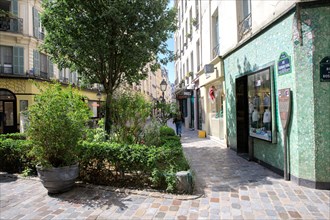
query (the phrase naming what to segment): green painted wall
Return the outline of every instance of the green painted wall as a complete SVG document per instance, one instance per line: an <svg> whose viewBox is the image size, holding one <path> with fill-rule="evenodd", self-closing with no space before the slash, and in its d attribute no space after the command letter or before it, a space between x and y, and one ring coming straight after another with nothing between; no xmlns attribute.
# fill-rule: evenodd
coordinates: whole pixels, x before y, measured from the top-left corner
<svg viewBox="0 0 330 220"><path fill-rule="evenodd" d="M329 7L301 9L302 31L302 46L299 41L299 34L295 12L289 15L278 22L270 28L224 59L225 78L227 99L227 127L228 143L231 148L237 149L236 132L236 111L235 88L235 78L250 73L267 66L274 65L274 86L276 95L278 89L291 88L292 92L292 116L288 131L288 143L290 162L289 172L296 177L313 181L330 182L329 171L330 145L330 83L320 82L319 61L330 53L329 38ZM278 96L275 100L276 119L275 117L277 132L277 144L255 139L254 144L254 157L282 170L283 166L283 154L282 129L278 111ZM282 52L286 52L291 57L292 73L278 76L277 71L277 63Z"/></svg>
<svg viewBox="0 0 330 220"><path fill-rule="evenodd" d="M237 149L236 138L236 111L235 88L235 79L238 77L263 68L270 65L274 65L274 80L275 92L278 89L290 87L294 90L295 74L291 73L277 77L277 62L281 53L286 51L289 56L293 57L292 31L293 19L293 15L291 15L286 18L261 35L251 41L243 47L232 54L224 60L227 102L227 115L228 143L231 148ZM275 120L277 125L277 130L280 131L277 136L277 144L272 144L268 142L256 139L254 142L254 157L282 170L283 168L283 153L280 120L278 114ZM297 133L295 116L293 118L291 125L289 143L290 146L296 146L296 135L292 135L292 133ZM294 60L292 59L293 73L294 71ZM293 111L296 111L295 105L293 105ZM290 157L295 157L295 152Z"/></svg>
<svg viewBox="0 0 330 220"><path fill-rule="evenodd" d="M303 8L301 16L302 23L303 45L295 45L297 59L307 59L308 64L310 61L310 56L303 54L309 50L312 51L312 65L311 70L313 83L314 99L313 101L314 105L314 125L314 146L315 162L315 179L320 182L330 182L330 82L320 82L320 61L325 57L330 56L330 41L329 37L330 29L330 7ZM304 160L308 162L308 155L303 154L300 161L301 167L304 167ZM304 62L299 66L304 70ZM300 170L302 176L305 170Z"/></svg>

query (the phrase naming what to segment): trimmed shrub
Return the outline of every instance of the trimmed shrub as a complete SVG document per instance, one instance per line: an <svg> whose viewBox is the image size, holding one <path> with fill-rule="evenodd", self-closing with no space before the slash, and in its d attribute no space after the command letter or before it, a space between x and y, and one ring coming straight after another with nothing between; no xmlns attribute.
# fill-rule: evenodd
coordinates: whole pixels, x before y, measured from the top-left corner
<svg viewBox="0 0 330 220"><path fill-rule="evenodd" d="M13 138L5 138L7 139L2 138L6 135L2 135L0 138L0 170L4 172L13 173L20 173L24 170L28 168L32 170L35 170L34 165L33 167L32 159L28 154L32 147L31 142L27 140L15 139L18 138L22 138L22 136L18 135L7 135L7 137L11 136Z"/></svg>
<svg viewBox="0 0 330 220"><path fill-rule="evenodd" d="M108 142L86 142L81 143L80 168L80 177L83 181L95 184L141 188L149 187L168 191L169 192L175 192L176 172L189 169L188 163L184 156L180 140L175 136L168 136L169 139L164 139L165 144L161 146L151 146L136 144L127 145L118 143Z"/></svg>
<svg viewBox="0 0 330 220"><path fill-rule="evenodd" d="M171 128L167 126L163 126L161 127L160 128L160 135L161 137L166 136L175 136L175 131Z"/></svg>

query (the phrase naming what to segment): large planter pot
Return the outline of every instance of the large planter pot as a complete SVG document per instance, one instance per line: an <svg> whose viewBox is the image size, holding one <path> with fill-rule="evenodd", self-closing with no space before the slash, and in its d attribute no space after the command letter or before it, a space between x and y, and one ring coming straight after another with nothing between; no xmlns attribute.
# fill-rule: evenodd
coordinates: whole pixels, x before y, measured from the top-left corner
<svg viewBox="0 0 330 220"><path fill-rule="evenodd" d="M43 185L48 191L48 193L53 194L60 193L68 191L74 186L75 180L79 175L79 166L80 165L76 164L75 165L62 167L54 168L55 167L48 168L44 168L40 166L36 166L38 174L39 177Z"/></svg>

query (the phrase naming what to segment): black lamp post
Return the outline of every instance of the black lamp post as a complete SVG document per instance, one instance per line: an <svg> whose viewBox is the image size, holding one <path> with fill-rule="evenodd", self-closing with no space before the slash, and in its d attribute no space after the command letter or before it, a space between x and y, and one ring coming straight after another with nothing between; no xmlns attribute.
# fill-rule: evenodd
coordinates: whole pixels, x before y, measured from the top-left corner
<svg viewBox="0 0 330 220"><path fill-rule="evenodd" d="M160 84L160 89L162 92L162 104L164 105L165 103L165 99L164 92L165 92L167 88L167 84L165 80L163 79L161 83ZM164 116L164 112L163 110L164 106L163 105L162 108L162 116Z"/></svg>
<svg viewBox="0 0 330 220"><path fill-rule="evenodd" d="M162 98L163 96L162 101L165 102L164 92L165 92L167 88L167 84L165 80L164 81L164 78L160 84L160 89L162 92Z"/></svg>
<svg viewBox="0 0 330 220"><path fill-rule="evenodd" d="M100 107L100 101L102 97L102 95L100 91L99 89L96 95L96 96L98 99L98 108L97 115L99 119L100 117L100 111L101 107L100 109L101 105Z"/></svg>

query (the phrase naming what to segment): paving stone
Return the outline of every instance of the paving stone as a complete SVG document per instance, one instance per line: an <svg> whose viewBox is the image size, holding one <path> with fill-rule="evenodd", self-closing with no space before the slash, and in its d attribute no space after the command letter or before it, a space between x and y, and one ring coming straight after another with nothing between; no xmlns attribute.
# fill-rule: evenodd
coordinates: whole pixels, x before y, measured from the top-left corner
<svg viewBox="0 0 330 220"><path fill-rule="evenodd" d="M302 218L300 214L298 212L294 211L288 211L289 215L293 218Z"/></svg>
<svg viewBox="0 0 330 220"><path fill-rule="evenodd" d="M0 219L7 219L130 219L184 219L263 219L330 219L330 195L329 191L311 189L298 186L292 182L286 181L281 177L256 163L242 159L234 152L224 146L209 139L197 139L192 132L185 131L181 139L184 152L188 159L196 178L195 188L199 190L194 196L169 194L134 190L130 191L124 190L120 191L110 190L103 187L87 187L79 186L66 193L50 197L39 181L19 178L11 182L0 175Z"/></svg>

